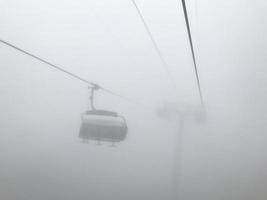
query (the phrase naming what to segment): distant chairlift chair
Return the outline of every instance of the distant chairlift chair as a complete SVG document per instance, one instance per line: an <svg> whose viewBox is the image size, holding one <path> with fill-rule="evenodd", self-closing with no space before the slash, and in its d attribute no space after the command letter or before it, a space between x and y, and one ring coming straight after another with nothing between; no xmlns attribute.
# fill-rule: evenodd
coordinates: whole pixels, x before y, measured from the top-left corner
<svg viewBox="0 0 267 200"><path fill-rule="evenodd" d="M94 96L94 91L98 89L96 85L95 87L90 88L91 90L91 94L90 98L91 104L91 110L88 111L83 114L82 115L82 124L81 124L79 137L86 141L91 140L100 141L98 142L105 141L115 143L115 142L119 142L123 141L126 137L128 129L127 126L125 118L119 115L115 112L104 110L99 110L95 109L93 100Z"/></svg>

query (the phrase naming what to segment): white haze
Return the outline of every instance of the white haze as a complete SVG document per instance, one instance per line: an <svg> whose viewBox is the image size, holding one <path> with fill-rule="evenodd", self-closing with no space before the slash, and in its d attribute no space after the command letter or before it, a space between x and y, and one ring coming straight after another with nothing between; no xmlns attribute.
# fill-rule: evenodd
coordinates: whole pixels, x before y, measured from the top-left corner
<svg viewBox="0 0 267 200"><path fill-rule="evenodd" d="M175 83L174 88L157 54L131 1L127 0L78 0L74 1L52 0L0 0L0 39L7 41L85 78L142 104L137 105L103 92L96 93L96 107L117 111L127 119L129 130L126 140L117 144L115 148L104 142L100 145L93 141L86 145L78 138L82 112L89 108L89 91L86 85L0 43L0 112L0 199L7 200L107 200L157 199L208 200L265 200L267 196L267 146L267 92L266 88L267 80L267 3L262 0L249 1L245 0L187 0L187 2L204 100L206 107L205 113L198 113L200 104L181 3L177 0L136 0L149 26L168 65ZM163 109L165 118L158 114L157 109Z"/></svg>

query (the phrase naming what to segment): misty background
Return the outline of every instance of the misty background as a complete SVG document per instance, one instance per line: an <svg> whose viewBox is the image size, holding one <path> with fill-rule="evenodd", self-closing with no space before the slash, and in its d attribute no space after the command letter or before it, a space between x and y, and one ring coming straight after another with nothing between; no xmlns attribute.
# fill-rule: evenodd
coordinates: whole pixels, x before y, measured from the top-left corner
<svg viewBox="0 0 267 200"><path fill-rule="evenodd" d="M129 130L126 140L117 144L115 148L104 142L99 145L93 141L83 144L78 136L81 122L81 114L89 108L89 91L86 85L39 62L1 43L0 48L0 95L0 199L6 200L89 199L95 200L112 199L131 199L234 200L265 200L267 196L267 134L267 70L266 66L267 60L267 3L262 0L235 0L231 1L215 0L186 0L203 95L206 110L199 116L198 110L200 103L181 2L177 0L135 0L139 7L167 63L176 87L174 87L159 58L137 12L131 0L78 0L74 1L64 0L23 0L0 0L0 38L60 66L67 70L142 104L136 104L100 91L96 93L96 108L114 110L126 118ZM158 114L157 109L164 108L168 116L163 117Z"/></svg>

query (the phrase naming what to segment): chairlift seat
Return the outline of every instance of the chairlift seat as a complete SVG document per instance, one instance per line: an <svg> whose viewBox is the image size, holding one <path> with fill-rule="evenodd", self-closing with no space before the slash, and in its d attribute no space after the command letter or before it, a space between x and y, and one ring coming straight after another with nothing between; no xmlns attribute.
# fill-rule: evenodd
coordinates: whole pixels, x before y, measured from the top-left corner
<svg viewBox="0 0 267 200"><path fill-rule="evenodd" d="M111 111L101 110L91 110L86 112L86 113L82 115L82 124L80 130L80 138L87 140L109 141L114 142L119 142L125 139L127 134L127 130L128 130L125 119L121 116L120 116L116 113Z"/></svg>

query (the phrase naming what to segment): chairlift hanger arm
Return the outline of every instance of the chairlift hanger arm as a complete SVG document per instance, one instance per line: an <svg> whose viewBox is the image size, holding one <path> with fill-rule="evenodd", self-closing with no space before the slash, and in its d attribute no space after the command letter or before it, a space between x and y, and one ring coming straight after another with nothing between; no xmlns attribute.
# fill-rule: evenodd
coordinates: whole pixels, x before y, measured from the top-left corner
<svg viewBox="0 0 267 200"><path fill-rule="evenodd" d="M91 110L96 110L94 104L94 94L95 90L99 90L101 88L97 85L93 85L95 86L91 86L87 87L91 90L90 99L89 97L90 101Z"/></svg>

